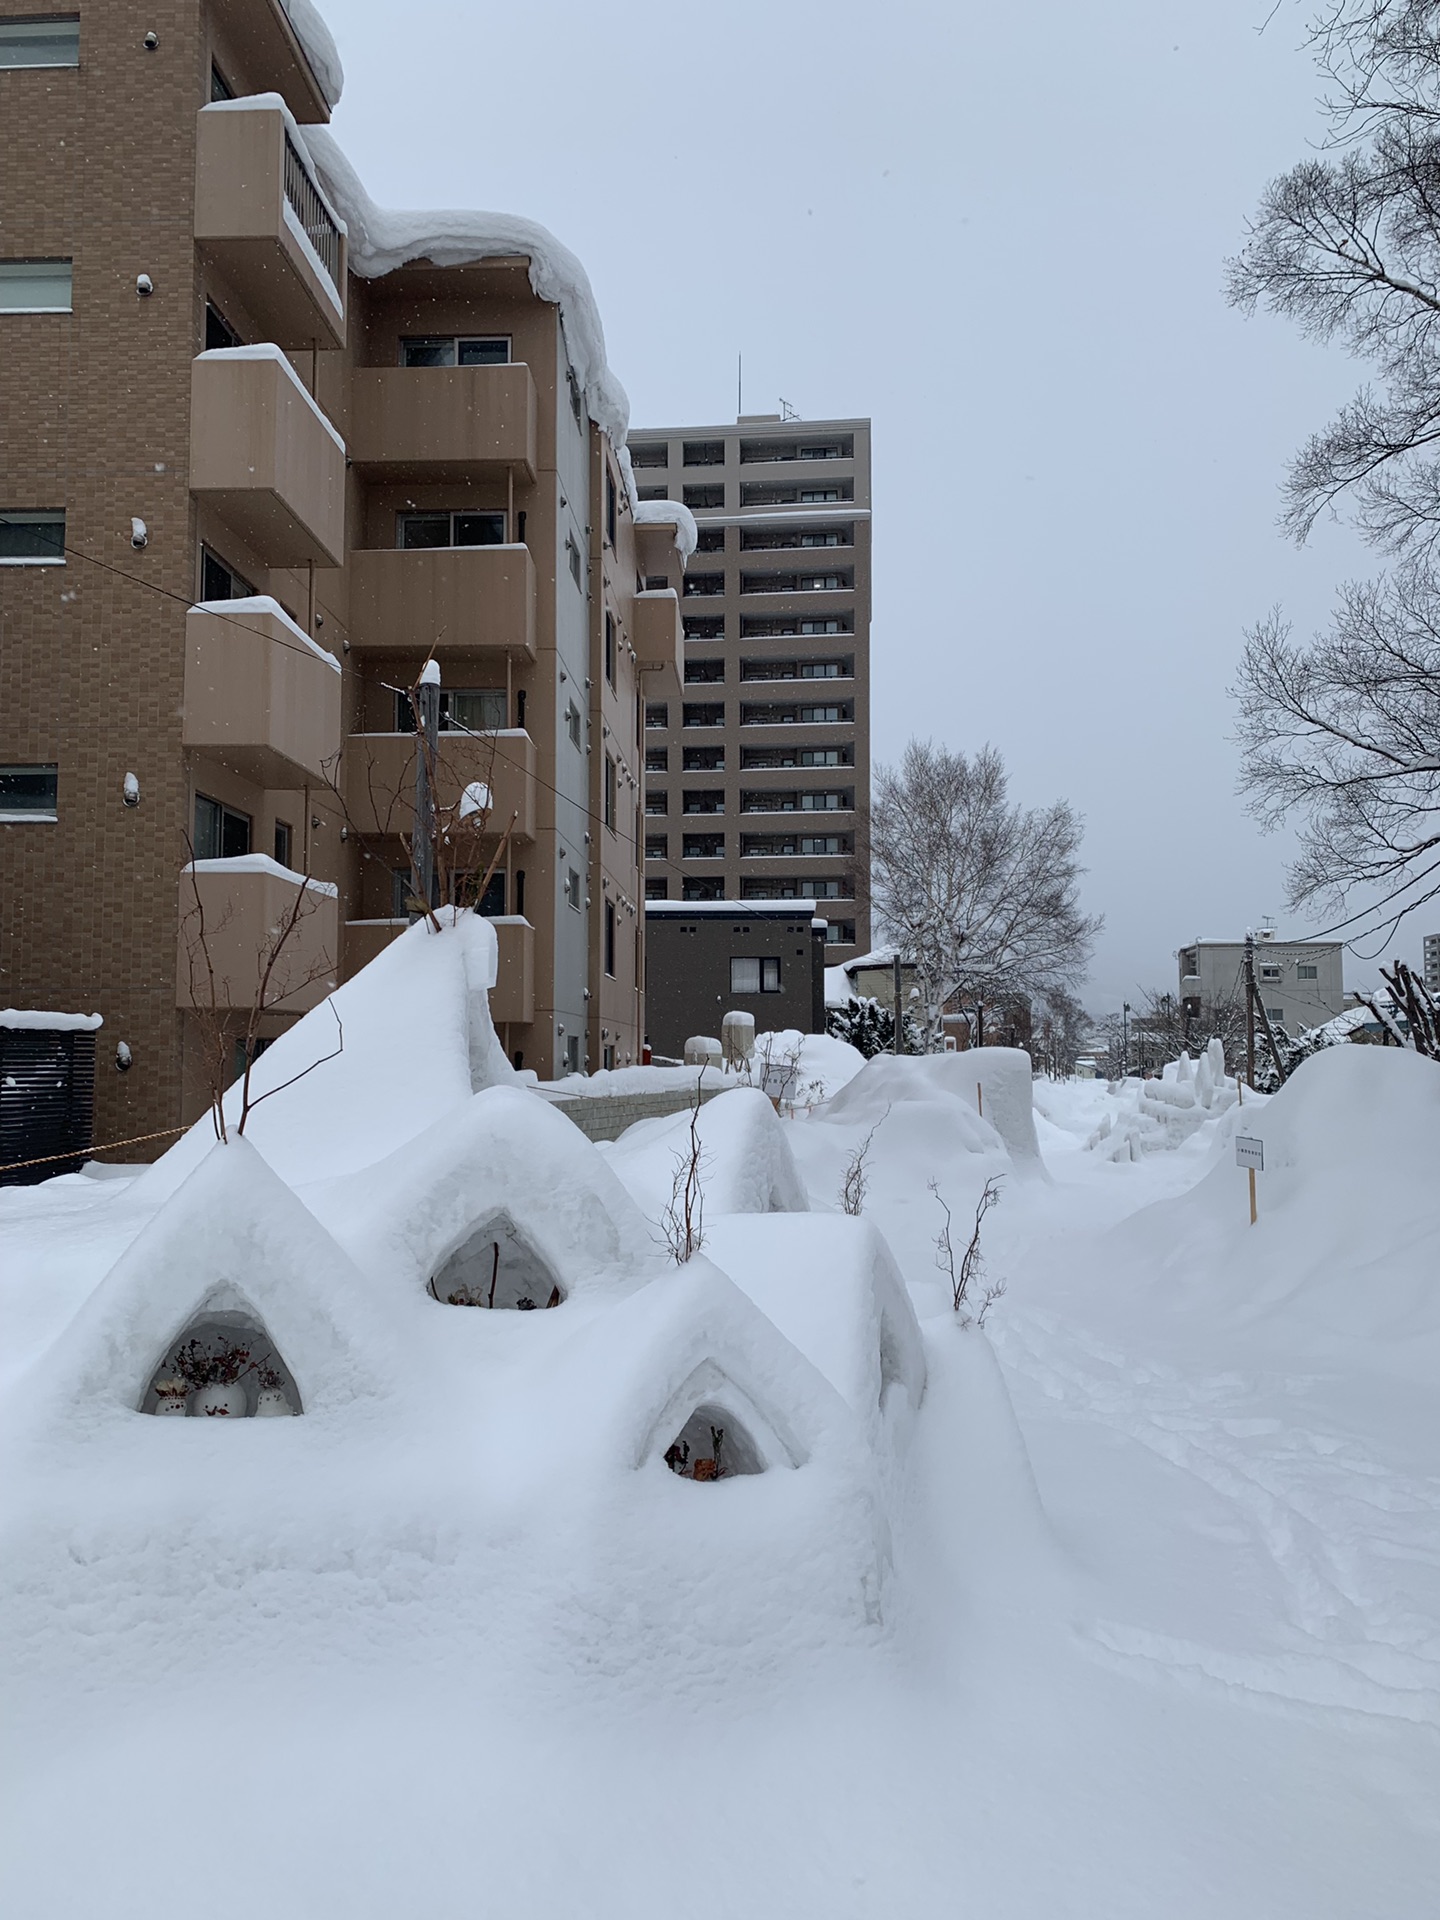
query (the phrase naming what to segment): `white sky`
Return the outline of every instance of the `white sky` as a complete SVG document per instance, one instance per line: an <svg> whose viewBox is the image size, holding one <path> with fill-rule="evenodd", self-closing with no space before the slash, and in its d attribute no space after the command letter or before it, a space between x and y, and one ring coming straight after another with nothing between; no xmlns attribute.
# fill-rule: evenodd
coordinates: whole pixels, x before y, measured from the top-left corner
<svg viewBox="0 0 1440 1920"><path fill-rule="evenodd" d="M1023 8L915 0L733 0L703 8L636 0L618 9L547 0L506 7L445 0L321 0L347 67L336 131L376 200L394 206L477 206L522 214L548 225L587 265L635 425L705 422L734 415L736 351L744 351L746 411L771 411L781 394L806 416L871 415L875 427L874 756L893 759L913 731L967 750L994 741L1026 802L1068 797L1086 815L1087 904L1107 917L1085 999L1099 1013L1144 985L1174 987L1174 948L1198 932L1220 934L1283 911L1284 840L1262 837L1236 800L1230 684L1244 626L1280 601L1303 632L1323 622L1336 581L1375 565L1346 529L1330 527L1298 553L1275 530L1286 458L1358 385L1362 370L1269 316L1246 323L1220 297L1223 267L1264 184L1319 136L1315 76L1299 40L1307 8L1288 0L1261 36L1270 0L1033 1ZM1347 985L1374 970L1347 962Z"/></svg>

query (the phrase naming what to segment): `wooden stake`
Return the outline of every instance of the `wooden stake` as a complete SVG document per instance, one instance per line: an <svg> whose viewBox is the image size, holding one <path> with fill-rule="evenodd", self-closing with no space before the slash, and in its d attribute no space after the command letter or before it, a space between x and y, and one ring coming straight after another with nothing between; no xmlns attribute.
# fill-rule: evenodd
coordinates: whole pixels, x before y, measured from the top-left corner
<svg viewBox="0 0 1440 1920"><path fill-rule="evenodd" d="M983 1092L981 1083L977 1082L977 1111L982 1118L983 1116Z"/></svg>
<svg viewBox="0 0 1440 1920"><path fill-rule="evenodd" d="M1250 1212L1250 1221L1252 1225L1257 1223L1257 1194L1255 1168L1248 1168Z"/></svg>

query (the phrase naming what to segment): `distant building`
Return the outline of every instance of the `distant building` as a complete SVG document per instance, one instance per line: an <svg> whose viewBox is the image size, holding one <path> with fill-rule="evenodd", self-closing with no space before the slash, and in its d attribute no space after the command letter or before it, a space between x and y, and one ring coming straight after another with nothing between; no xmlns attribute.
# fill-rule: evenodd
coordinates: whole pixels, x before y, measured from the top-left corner
<svg viewBox="0 0 1440 1920"><path fill-rule="evenodd" d="M1272 1025L1294 1035L1327 1022L1344 1011L1343 944L1335 941L1281 941L1273 929L1263 929L1255 936L1255 972L1261 1000ZM1244 1000L1244 940L1199 938L1178 952L1180 1000L1186 1014L1199 1015L1203 1007Z"/></svg>
<svg viewBox="0 0 1440 1920"><path fill-rule="evenodd" d="M826 921L816 918L812 900L765 903L721 900L704 902L650 901L645 908L647 1042L656 1056L681 1059L686 1040L697 1035L719 1038L724 1015L732 1010L753 1013L757 1032L792 1030L821 1033L825 1025Z"/></svg>
<svg viewBox="0 0 1440 1920"><path fill-rule="evenodd" d="M1425 985L1433 993L1440 992L1440 934L1424 935L1423 948L1423 972Z"/></svg>

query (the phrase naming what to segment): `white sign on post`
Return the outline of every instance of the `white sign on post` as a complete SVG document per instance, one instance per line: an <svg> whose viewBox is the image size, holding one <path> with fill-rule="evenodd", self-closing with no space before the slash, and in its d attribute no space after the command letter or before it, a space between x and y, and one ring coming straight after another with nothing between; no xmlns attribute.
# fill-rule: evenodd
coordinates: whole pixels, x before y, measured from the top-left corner
<svg viewBox="0 0 1440 1920"><path fill-rule="evenodd" d="M1237 1167L1259 1172L1264 1170L1263 1141L1257 1138L1237 1136L1235 1142Z"/></svg>

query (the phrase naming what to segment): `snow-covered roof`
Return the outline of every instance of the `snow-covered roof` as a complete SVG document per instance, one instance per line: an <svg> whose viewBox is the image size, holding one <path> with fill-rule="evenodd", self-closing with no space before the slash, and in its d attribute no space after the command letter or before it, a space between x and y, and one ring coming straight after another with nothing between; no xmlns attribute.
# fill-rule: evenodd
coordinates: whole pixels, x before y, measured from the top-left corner
<svg viewBox="0 0 1440 1920"><path fill-rule="evenodd" d="M343 90L344 73L337 47L328 27L310 0L281 0L281 4L327 104L332 110L338 103Z"/></svg>
<svg viewBox="0 0 1440 1920"><path fill-rule="evenodd" d="M603 329L591 285L579 259L543 226L515 215L486 211L385 209L375 205L329 129L307 126L302 135L328 193L347 224L350 270L362 278L379 278L415 261L428 260L439 266L460 266L494 258L528 257L530 285L537 299L559 306L569 349L591 418L618 446L624 442L629 416L628 396L608 366Z"/></svg>
<svg viewBox="0 0 1440 1920"><path fill-rule="evenodd" d="M660 916L671 915L685 917L696 915L791 918L816 915L816 902L812 899L758 901L721 900L698 902L687 902L675 900L652 900L645 903L645 913Z"/></svg>
<svg viewBox="0 0 1440 1920"><path fill-rule="evenodd" d="M825 992L825 1004L827 1008L843 1008L855 1004L856 996L847 972L843 966L824 968Z"/></svg>
<svg viewBox="0 0 1440 1920"><path fill-rule="evenodd" d="M694 552L698 537L696 522L689 508L672 500L636 502L633 507L634 522L638 526L667 525L673 528L675 547L683 562L687 562Z"/></svg>
<svg viewBox="0 0 1440 1920"><path fill-rule="evenodd" d="M103 1016L97 1013L86 1014L14 1009L0 1010L0 1028L12 1030L75 1031L93 1031L103 1025Z"/></svg>

